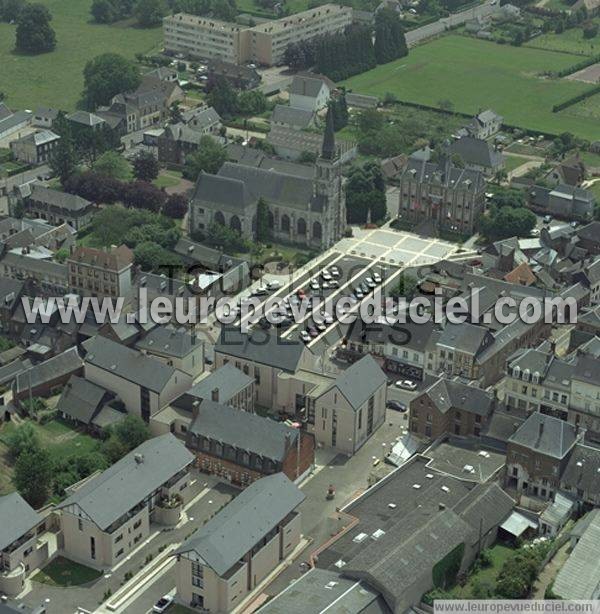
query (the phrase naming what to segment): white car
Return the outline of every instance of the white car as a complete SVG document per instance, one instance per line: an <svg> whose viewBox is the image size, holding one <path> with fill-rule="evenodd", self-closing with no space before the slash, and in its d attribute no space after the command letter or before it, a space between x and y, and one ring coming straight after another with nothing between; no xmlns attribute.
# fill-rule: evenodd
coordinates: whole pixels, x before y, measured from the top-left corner
<svg viewBox="0 0 600 614"><path fill-rule="evenodd" d="M315 280L314 280L310 282L310 288L314 291L319 290L320 286L319 287L319 282Z"/></svg>
<svg viewBox="0 0 600 614"><path fill-rule="evenodd" d="M273 281L269 281L267 284L267 288L272 291L280 289L282 287L282 283L280 281L274 280Z"/></svg>
<svg viewBox="0 0 600 614"><path fill-rule="evenodd" d="M533 228L530 233L532 237L539 237L540 235L540 230L537 228Z"/></svg>
<svg viewBox="0 0 600 614"><path fill-rule="evenodd" d="M334 320L334 318L331 314L327 313L326 312L323 316L323 321L324 319L325 324L329 325L333 324Z"/></svg>
<svg viewBox="0 0 600 614"><path fill-rule="evenodd" d="M306 331L301 331L300 334L300 339L305 343L307 343L311 341L312 339L311 335Z"/></svg>
<svg viewBox="0 0 600 614"><path fill-rule="evenodd" d="M323 281L321 285L322 289L330 289L331 287L331 282L325 281Z"/></svg>
<svg viewBox="0 0 600 614"><path fill-rule="evenodd" d="M372 278L375 283L378 284L382 283L382 277L377 273L373 273Z"/></svg>
<svg viewBox="0 0 600 614"><path fill-rule="evenodd" d="M330 273L326 270L323 270L321 274L322 279L326 281L331 281L332 279L332 277Z"/></svg>
<svg viewBox="0 0 600 614"><path fill-rule="evenodd" d="M267 287L263 286L260 286L253 290L251 295L255 297L259 297L268 294L268 292Z"/></svg>
<svg viewBox="0 0 600 614"><path fill-rule="evenodd" d="M376 287L376 285L375 281L371 278L370 277L365 279L365 284L366 284L368 288L372 289Z"/></svg>
<svg viewBox="0 0 600 614"><path fill-rule="evenodd" d="M334 266L329 269L329 273L335 278L341 277L340 276L340 272L338 267L336 266Z"/></svg>
<svg viewBox="0 0 600 614"><path fill-rule="evenodd" d="M330 288L339 288L340 286L339 282L336 280L334 279L329 282L327 282Z"/></svg>
<svg viewBox="0 0 600 614"><path fill-rule="evenodd" d="M163 614L173 604L174 598L169 595L165 595L159 599L153 607L153 613L159 614Z"/></svg>
<svg viewBox="0 0 600 614"><path fill-rule="evenodd" d="M320 323L315 323L315 326L318 331L323 332L325 331L327 327L325 323L326 322L318 322Z"/></svg>
<svg viewBox="0 0 600 614"><path fill-rule="evenodd" d="M417 384L414 381L407 379L403 380L401 380L397 381L395 385L400 388L407 390L414 390L417 388Z"/></svg>
<svg viewBox="0 0 600 614"><path fill-rule="evenodd" d="M364 298L364 294L361 289L356 289L354 293L354 297L359 300L363 299Z"/></svg>

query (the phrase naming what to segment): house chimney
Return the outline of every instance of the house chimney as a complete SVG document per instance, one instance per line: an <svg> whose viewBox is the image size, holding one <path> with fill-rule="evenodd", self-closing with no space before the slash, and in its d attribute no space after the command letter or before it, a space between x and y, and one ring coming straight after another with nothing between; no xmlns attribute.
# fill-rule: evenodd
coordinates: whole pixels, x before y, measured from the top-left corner
<svg viewBox="0 0 600 614"><path fill-rule="evenodd" d="M218 388L214 388L211 392L211 400L214 402L218 402L219 400L219 390Z"/></svg>
<svg viewBox="0 0 600 614"><path fill-rule="evenodd" d="M544 428L544 423L542 420L539 425L539 437L541 438L543 434Z"/></svg>
<svg viewBox="0 0 600 614"><path fill-rule="evenodd" d="M443 503L439 503L438 505L439 511L444 511L446 509L446 505Z"/></svg>

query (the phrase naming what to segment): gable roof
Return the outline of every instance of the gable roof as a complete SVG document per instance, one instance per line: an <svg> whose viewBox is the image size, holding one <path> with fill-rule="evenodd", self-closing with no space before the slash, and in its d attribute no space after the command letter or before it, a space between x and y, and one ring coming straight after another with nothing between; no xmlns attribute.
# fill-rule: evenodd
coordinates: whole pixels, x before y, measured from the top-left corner
<svg viewBox="0 0 600 614"><path fill-rule="evenodd" d="M358 361L354 363L338 376L329 388L322 393L324 394L333 388L337 388L350 404L353 409L357 410L383 385L387 384L387 377L369 353Z"/></svg>
<svg viewBox="0 0 600 614"><path fill-rule="evenodd" d="M469 136L465 136L453 142L450 147L452 152L457 154L463 159L466 164L472 164L489 168L495 168L502 165L503 160L501 152L495 150L491 144L484 140Z"/></svg>
<svg viewBox="0 0 600 614"><path fill-rule="evenodd" d="M200 399L210 399L213 391L218 389L218 402L225 404L232 398L242 390L251 384L254 380L253 378L239 370L232 363L228 363L214 371L198 382L186 393Z"/></svg>
<svg viewBox="0 0 600 614"><path fill-rule="evenodd" d="M248 333L242 333L238 327L222 326L220 335L215 347L215 353L219 353L229 355L293 373L298 369L301 358L307 349L300 341L282 338L276 334L261 330L254 330Z"/></svg>
<svg viewBox="0 0 600 614"><path fill-rule="evenodd" d="M1 551L27 533L37 525L42 519L40 515L23 499L19 493L15 492L10 494L0 497L0 518L3 520L0 523L0 551Z"/></svg>
<svg viewBox="0 0 600 614"><path fill-rule="evenodd" d="M288 450L294 443L299 435L298 430L281 423L252 413L239 410L208 399L204 399L196 409L196 415L189 429L191 433L215 440L238 449L250 452L277 462L283 461Z"/></svg>
<svg viewBox="0 0 600 614"><path fill-rule="evenodd" d="M282 472L255 481L236 497L201 528L175 552L179 554L193 551L220 576L224 575L235 563L258 543L305 499L305 495Z"/></svg>
<svg viewBox="0 0 600 614"><path fill-rule="evenodd" d="M83 367L83 359L79 356L76 345L61 353L33 366L25 371L19 373L15 380L15 392L21 392L44 384L55 380L66 375L75 373Z"/></svg>
<svg viewBox="0 0 600 614"><path fill-rule="evenodd" d="M127 347L102 336L95 336L83 342L82 346L86 352L85 363L93 365L155 392L160 393L178 370L155 358L145 355L140 352Z"/></svg>
<svg viewBox="0 0 600 614"><path fill-rule="evenodd" d="M113 523L142 501L177 473L190 465L195 457L172 433L147 440L103 472L86 482L56 508L61 509L74 505L78 506L100 529L105 530Z"/></svg>
<svg viewBox="0 0 600 614"><path fill-rule="evenodd" d="M273 122L286 124L292 126L297 126L303 128L308 128L313 120L314 114L310 111L285 105L277 104L274 109L271 120Z"/></svg>
<svg viewBox="0 0 600 614"><path fill-rule="evenodd" d="M289 90L290 95L298 95L315 98L319 95L323 87L329 89L329 87L322 79L314 77L299 75L295 75Z"/></svg>
<svg viewBox="0 0 600 614"><path fill-rule="evenodd" d="M119 271L131 265L134 259L133 253L126 245L121 246L107 250L83 246L78 246L69 257L69 260L113 271Z"/></svg>
<svg viewBox="0 0 600 614"><path fill-rule="evenodd" d="M554 458L562 459L577 441L576 427L558 418L534 411L510 438L509 443L516 444Z"/></svg>
<svg viewBox="0 0 600 614"><path fill-rule="evenodd" d="M178 358L184 358L197 349L202 344L185 329L167 325L159 325L154 328L135 344L136 349L141 350L145 350L152 353L162 354Z"/></svg>
<svg viewBox="0 0 600 614"><path fill-rule="evenodd" d="M34 201L41 202L75 212L83 210L93 203L79 196L45 187L39 184L33 184L29 198Z"/></svg>
<svg viewBox="0 0 600 614"><path fill-rule="evenodd" d="M59 412L63 413L76 420L85 424L89 424L100 407L108 393L106 389L78 376L73 375L66 384L58 401L56 407Z"/></svg>
<svg viewBox="0 0 600 614"><path fill-rule="evenodd" d="M468 385L441 377L425 390L424 394L427 394L441 413L445 413L452 408L471 413L484 416L488 415L493 408L494 402L493 395L477 387Z"/></svg>

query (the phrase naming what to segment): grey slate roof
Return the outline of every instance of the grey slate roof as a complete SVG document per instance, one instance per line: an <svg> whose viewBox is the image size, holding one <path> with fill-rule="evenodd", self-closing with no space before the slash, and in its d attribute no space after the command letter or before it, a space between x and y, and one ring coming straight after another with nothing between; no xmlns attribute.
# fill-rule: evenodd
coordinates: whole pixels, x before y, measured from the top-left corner
<svg viewBox="0 0 600 614"><path fill-rule="evenodd" d="M275 334L256 329L248 333L242 333L238 327L222 326L220 335L215 347L215 353L220 353L248 360L293 373L297 370L306 348L300 341L284 339Z"/></svg>
<svg viewBox="0 0 600 614"><path fill-rule="evenodd" d="M321 90L326 84L321 79L305 76L295 75L289 90L290 95L300 95L315 98L318 96Z"/></svg>
<svg viewBox="0 0 600 614"><path fill-rule="evenodd" d="M32 529L41 521L41 516L17 493L16 492L0 497L0 517L2 520L0 523L0 552L2 550L20 538Z"/></svg>
<svg viewBox="0 0 600 614"><path fill-rule="evenodd" d="M502 153L494 149L492 145L486 141L469 136L465 136L451 143L451 151L459 155L467 165L475 165L493 169L500 167L503 161Z"/></svg>
<svg viewBox="0 0 600 614"><path fill-rule="evenodd" d="M578 358L577 367L573 369L572 378L575 380L585 382L596 386L600 380L600 360L588 355L583 355Z"/></svg>
<svg viewBox="0 0 600 614"><path fill-rule="evenodd" d="M13 114L12 114L0 119L0 135L22 124L27 123L31 120L32 116L31 111L19 111Z"/></svg>
<svg viewBox="0 0 600 614"><path fill-rule="evenodd" d="M283 473L279 473L256 480L236 497L177 550L177 554L194 551L220 576L224 575L238 560L248 552L305 499L305 496Z"/></svg>
<svg viewBox="0 0 600 614"><path fill-rule="evenodd" d="M76 504L102 531L106 529L175 475L193 462L195 456L173 435L169 433L164 435L147 440L109 468L83 485L56 508L60 509Z"/></svg>
<svg viewBox="0 0 600 614"><path fill-rule="evenodd" d="M33 366L29 369L19 374L15 381L15 386L16 392L21 392L28 389L30 385L33 388L53 381L61 377L69 374L73 374L83 367L83 361L79 355L76 347L74 346L55 356Z"/></svg>
<svg viewBox="0 0 600 614"><path fill-rule="evenodd" d="M310 111L286 105L281 105L279 104L275 106L271 119L272 122L281 123L297 127L304 129L309 127L313 120L314 114Z"/></svg>
<svg viewBox="0 0 600 614"><path fill-rule="evenodd" d="M558 418L537 412L533 412L508 441L510 443L517 444L548 456L560 459L566 455L576 442L576 427Z"/></svg>
<svg viewBox="0 0 600 614"><path fill-rule="evenodd" d="M587 493L595 495L600 492L600 473L598 469L600 466L600 449L584 444L577 444L574 449L569 459L561 478L561 485L570 490L580 489Z"/></svg>
<svg viewBox="0 0 600 614"><path fill-rule="evenodd" d="M277 462L282 462L290 445L294 445L298 436L298 431L282 423L248 412L238 410L205 398L199 405L196 416L190 427L190 432L234 447L238 449L248 451Z"/></svg>
<svg viewBox="0 0 600 614"><path fill-rule="evenodd" d="M37 146L58 140L60 136L49 130L41 130L34 133L28 135L15 140L23 143L30 142Z"/></svg>
<svg viewBox="0 0 600 614"><path fill-rule="evenodd" d="M89 127L94 127L105 123L104 119L92 113L86 111L78 110L66 116L67 120Z"/></svg>
<svg viewBox="0 0 600 614"><path fill-rule="evenodd" d="M197 349L201 342L194 339L187 330L168 325L159 325L154 328L135 344L135 348L139 350L144 350L177 358L184 358Z"/></svg>
<svg viewBox="0 0 600 614"><path fill-rule="evenodd" d="M184 123L192 125L201 129L209 127L221 121L220 117L216 110L212 107L208 107L204 108L196 108L183 112L182 115Z"/></svg>
<svg viewBox="0 0 600 614"><path fill-rule="evenodd" d="M87 425L91 422L94 416L109 393L106 389L78 376L73 375L66 384L60 397L57 404L58 411L65 414L74 419Z"/></svg>
<svg viewBox="0 0 600 614"><path fill-rule="evenodd" d="M492 411L494 403L493 395L477 387L468 385L442 377L432 384L425 392L430 398L438 409L443 413L453 408L478 415L486 416Z"/></svg>
<svg viewBox="0 0 600 614"><path fill-rule="evenodd" d="M466 322L462 324L446 324L441 334L438 344L458 351L467 353L475 356L482 348L484 341L489 334L489 332L485 327L472 324Z"/></svg>
<svg viewBox="0 0 600 614"><path fill-rule="evenodd" d="M45 187L38 184L34 184L29 199L62 208L74 212L84 210L91 204L91 202L79 196Z"/></svg>
<svg viewBox="0 0 600 614"><path fill-rule="evenodd" d="M225 404L237 394L253 382L253 378L245 374L230 363L227 363L194 385L186 394L194 396L200 399L211 399L212 390L218 390L219 398L219 403Z"/></svg>
<svg viewBox="0 0 600 614"><path fill-rule="evenodd" d="M86 352L85 362L92 364L106 371L112 372L125 379L153 391L160 393L177 370L156 359L129 348L102 336L97 336L83 342L82 346Z"/></svg>
<svg viewBox="0 0 600 614"><path fill-rule="evenodd" d="M554 582L553 591L563 599L597 599L600 595L600 558L598 554L600 547L600 516L596 514L591 521L563 566L558 573Z"/></svg>
<svg viewBox="0 0 600 614"><path fill-rule="evenodd" d="M336 377L335 381L328 390L334 387L337 388L350 404L353 409L357 410L383 385L387 384L387 377L369 353L349 367L341 374Z"/></svg>

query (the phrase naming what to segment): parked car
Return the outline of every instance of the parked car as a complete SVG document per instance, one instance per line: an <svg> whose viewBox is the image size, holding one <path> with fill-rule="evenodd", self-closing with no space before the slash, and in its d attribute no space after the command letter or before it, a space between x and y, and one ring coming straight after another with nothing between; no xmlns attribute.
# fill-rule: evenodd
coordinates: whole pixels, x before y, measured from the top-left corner
<svg viewBox="0 0 600 614"><path fill-rule="evenodd" d="M326 271L326 269L322 271L321 274L322 279L326 281L330 281L332 278L332 276L327 269Z"/></svg>
<svg viewBox="0 0 600 614"><path fill-rule="evenodd" d="M312 280L310 283L310 288L314 291L316 291L320 289L319 282L316 280Z"/></svg>
<svg viewBox="0 0 600 614"><path fill-rule="evenodd" d="M372 278L375 283L378 284L382 283L382 279L381 275L377 273L373 273Z"/></svg>
<svg viewBox="0 0 600 614"><path fill-rule="evenodd" d="M282 283L278 280L274 280L267 283L266 286L268 290L272 291L280 289L282 287Z"/></svg>
<svg viewBox="0 0 600 614"><path fill-rule="evenodd" d="M330 273L332 277L336 278L340 277L340 272L338 267L337 266L333 266L329 269L329 273Z"/></svg>
<svg viewBox="0 0 600 614"><path fill-rule="evenodd" d="M153 607L153 612L157 614L162 614L167 611L167 609L174 603L174 598L169 595L165 595L159 599Z"/></svg>
<svg viewBox="0 0 600 614"><path fill-rule="evenodd" d="M360 300L364 298L364 294L361 289L357 288L354 293L354 297L358 300Z"/></svg>
<svg viewBox="0 0 600 614"><path fill-rule="evenodd" d="M251 295L257 297L264 296L268 294L268 289L264 286L260 286L258 287L252 291Z"/></svg>
<svg viewBox="0 0 600 614"><path fill-rule="evenodd" d="M320 323L315 323L315 326L319 332L323 332L325 331L327 327L325 323L323 322L318 322Z"/></svg>
<svg viewBox="0 0 600 614"><path fill-rule="evenodd" d="M393 400L389 400L386 404L387 408L391 409L392 410L402 412L406 412L407 410L407 406L403 403L399 401Z"/></svg>
<svg viewBox="0 0 600 614"><path fill-rule="evenodd" d="M376 287L376 285L375 281L371 278L367 278L365 281L366 286L370 289L372 289Z"/></svg>
<svg viewBox="0 0 600 614"><path fill-rule="evenodd" d="M306 331L301 331L299 336L302 342L307 343L311 341L311 337L309 333Z"/></svg>
<svg viewBox="0 0 600 614"><path fill-rule="evenodd" d="M395 385L400 388L407 390L411 390L412 391L417 389L417 385L415 381L408 379L404 379L406 380L401 380L397 381Z"/></svg>
<svg viewBox="0 0 600 614"><path fill-rule="evenodd" d="M552 220L552 216L550 215L545 215L543 218L543 223L545 224L549 224Z"/></svg>
<svg viewBox="0 0 600 614"><path fill-rule="evenodd" d="M330 288L336 289L340 287L340 285L338 281L334 279L328 282L327 282Z"/></svg>

